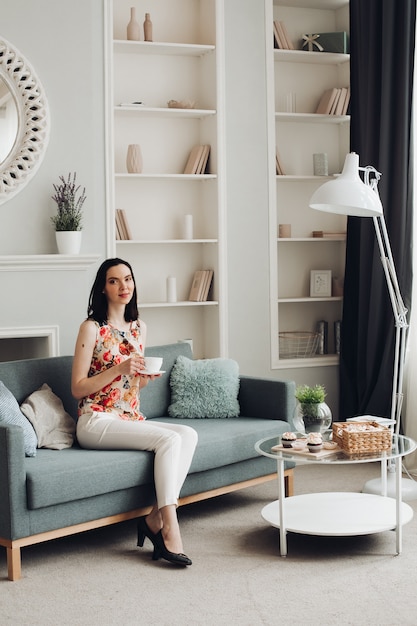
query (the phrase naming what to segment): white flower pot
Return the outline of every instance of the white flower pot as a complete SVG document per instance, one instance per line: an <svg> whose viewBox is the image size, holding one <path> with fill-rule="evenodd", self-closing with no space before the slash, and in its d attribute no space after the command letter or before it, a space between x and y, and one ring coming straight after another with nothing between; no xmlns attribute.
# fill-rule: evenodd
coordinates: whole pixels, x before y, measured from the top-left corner
<svg viewBox="0 0 417 626"><path fill-rule="evenodd" d="M82 231L56 231L56 238L57 246L59 254L68 255L75 255L79 254L81 246L82 236Z"/></svg>

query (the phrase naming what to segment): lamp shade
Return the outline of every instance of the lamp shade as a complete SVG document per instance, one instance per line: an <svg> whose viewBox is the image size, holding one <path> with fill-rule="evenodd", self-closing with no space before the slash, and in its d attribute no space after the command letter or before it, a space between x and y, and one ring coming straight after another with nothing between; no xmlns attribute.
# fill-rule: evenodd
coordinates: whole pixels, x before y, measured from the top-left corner
<svg viewBox="0 0 417 626"><path fill-rule="evenodd" d="M368 217L379 216L383 214L382 204L377 193L368 185L363 182L359 175L359 156L355 153L349 153L346 157L342 173L334 180L327 182L316 190L310 199L309 206L313 209L336 214L361 217Z"/></svg>

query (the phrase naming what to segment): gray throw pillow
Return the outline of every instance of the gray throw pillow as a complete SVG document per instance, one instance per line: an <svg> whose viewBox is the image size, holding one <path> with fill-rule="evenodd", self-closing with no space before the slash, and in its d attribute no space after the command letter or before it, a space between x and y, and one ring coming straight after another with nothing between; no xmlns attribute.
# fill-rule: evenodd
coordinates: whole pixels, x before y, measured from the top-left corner
<svg viewBox="0 0 417 626"><path fill-rule="evenodd" d="M20 426L23 430L25 456L32 457L36 456L37 440L36 434L31 424L20 410L18 402L10 390L0 380L0 423Z"/></svg>
<svg viewBox="0 0 417 626"><path fill-rule="evenodd" d="M211 359L193 360L180 355L172 369L170 378L171 394L171 404L168 408L169 416L177 418L223 418L236 417L241 413L238 400L239 382L239 372L238 365L234 360L219 358Z"/></svg>

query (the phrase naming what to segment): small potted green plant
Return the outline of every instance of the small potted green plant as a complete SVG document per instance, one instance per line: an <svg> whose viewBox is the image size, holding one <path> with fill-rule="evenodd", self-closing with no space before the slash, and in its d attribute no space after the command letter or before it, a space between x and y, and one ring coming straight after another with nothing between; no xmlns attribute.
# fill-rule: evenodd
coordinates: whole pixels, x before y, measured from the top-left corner
<svg viewBox="0 0 417 626"><path fill-rule="evenodd" d="M66 180L63 175L59 177L60 183L53 185L55 193L51 198L57 203L57 214L51 217L51 221L55 229L58 248L59 252L63 254L78 254L81 243L81 234L83 222L82 208L86 199L85 188L81 190L81 186L76 184L76 173L72 174L70 172Z"/></svg>
<svg viewBox="0 0 417 626"><path fill-rule="evenodd" d="M325 402L326 392L324 386L320 385L311 386L301 385L296 388L295 395L297 401L294 417L294 424L299 431L307 433L312 432L323 432L329 428L332 420L332 415L329 407Z"/></svg>

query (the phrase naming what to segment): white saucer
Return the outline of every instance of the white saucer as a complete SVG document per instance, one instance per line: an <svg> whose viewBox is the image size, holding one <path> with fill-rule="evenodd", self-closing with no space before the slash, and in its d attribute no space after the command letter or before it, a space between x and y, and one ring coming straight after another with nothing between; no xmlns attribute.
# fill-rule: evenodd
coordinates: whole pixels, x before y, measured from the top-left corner
<svg viewBox="0 0 417 626"><path fill-rule="evenodd" d="M140 375L145 376L150 376L163 374L166 372L163 370L159 370L152 372L150 372L146 370L140 370Z"/></svg>

